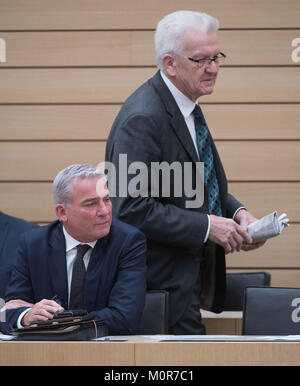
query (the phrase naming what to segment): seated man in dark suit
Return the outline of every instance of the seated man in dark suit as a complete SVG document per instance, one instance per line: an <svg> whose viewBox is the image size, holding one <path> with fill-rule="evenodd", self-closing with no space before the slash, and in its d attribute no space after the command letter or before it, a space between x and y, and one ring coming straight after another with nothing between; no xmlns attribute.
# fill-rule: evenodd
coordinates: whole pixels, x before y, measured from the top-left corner
<svg viewBox="0 0 300 386"><path fill-rule="evenodd" d="M18 244L19 244L20 236L23 232L27 231L33 228L37 228L39 226L37 224L18 218L11 216L0 211L0 298L3 298L6 286L9 280L12 269L16 259Z"/></svg>
<svg viewBox="0 0 300 386"><path fill-rule="evenodd" d="M33 307L20 307L6 310L6 321L2 325L2 331L7 333L14 327L28 326L36 321L52 319L54 313L66 309L86 309L94 318L104 320L108 328L110 334L132 334L137 332L144 306L146 287L146 243L144 235L134 227L126 224L112 217L112 207L104 175L91 165L84 164L70 166L58 173L53 183L53 194L58 220L23 235L21 239L17 260L5 296L6 301L17 299L32 303Z"/></svg>

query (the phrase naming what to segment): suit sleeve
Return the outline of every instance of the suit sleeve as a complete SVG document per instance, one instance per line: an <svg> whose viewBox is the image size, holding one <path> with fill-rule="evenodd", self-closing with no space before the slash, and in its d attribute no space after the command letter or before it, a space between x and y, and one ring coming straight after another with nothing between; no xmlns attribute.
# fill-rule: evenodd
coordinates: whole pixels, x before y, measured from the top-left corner
<svg viewBox="0 0 300 386"><path fill-rule="evenodd" d="M16 299L21 299L28 302L32 303L34 302L30 277L29 267L27 258L25 237L26 236L22 235L17 253L17 257L15 265L12 272L10 280L6 289L5 296L5 301ZM1 330L5 333L10 333L12 329L16 327L16 325L19 315L28 307L20 307L15 309L6 310L5 317L5 322L1 324Z"/></svg>
<svg viewBox="0 0 300 386"><path fill-rule="evenodd" d="M124 123L117 137L108 145L106 153L106 160L116 165L116 192L120 192L119 181L123 174L119 162L119 155L126 155L127 165L129 165L143 168L145 164L148 172L148 180L144 190L136 197L127 193L112 198L114 214L123 221L131 224L142 230L147 237L152 240L165 243L177 247L185 248L197 253L203 244L206 234L208 226L208 219L206 214L201 213L191 210L187 210L169 202L164 202L162 198L151 197L151 175L150 171L152 162L162 162L162 158L160 142L161 141L160 130L155 122L149 117L141 115L133 115ZM129 169L128 180L129 193L134 184L136 176Z"/></svg>
<svg viewBox="0 0 300 386"><path fill-rule="evenodd" d="M130 334L134 334L138 333L139 324L145 304L146 282L146 240L144 235L140 232L135 232L134 235L129 235L122 249L120 261L115 281L110 294L107 307L90 313L94 318L100 319L105 321L108 327L110 335Z"/></svg>

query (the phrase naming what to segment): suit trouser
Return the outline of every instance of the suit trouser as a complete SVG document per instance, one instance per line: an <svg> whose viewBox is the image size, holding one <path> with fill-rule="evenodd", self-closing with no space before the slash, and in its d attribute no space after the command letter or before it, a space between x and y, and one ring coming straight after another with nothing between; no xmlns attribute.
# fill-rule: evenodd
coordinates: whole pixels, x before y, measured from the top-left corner
<svg viewBox="0 0 300 386"><path fill-rule="evenodd" d="M200 281L201 276L199 271L198 279L195 286L189 303L180 319L176 323L175 325L171 326L170 330L170 334L179 335L201 335L206 333L205 328L203 324L200 309L200 301L199 297L201 286L201 279Z"/></svg>

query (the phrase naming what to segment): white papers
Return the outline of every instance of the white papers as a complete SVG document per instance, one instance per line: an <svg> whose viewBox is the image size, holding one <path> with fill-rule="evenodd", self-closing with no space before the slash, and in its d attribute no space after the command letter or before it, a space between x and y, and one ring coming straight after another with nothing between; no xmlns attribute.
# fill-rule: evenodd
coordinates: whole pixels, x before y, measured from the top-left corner
<svg viewBox="0 0 300 386"><path fill-rule="evenodd" d="M152 335L150 336L143 336L144 338L148 338L159 341L166 342L172 342L177 341L182 342L186 341L187 342L193 341L198 342L220 341L221 342L232 342L236 341L243 342L252 341L250 342L279 341L300 341L300 335L288 335L270 336L260 335L262 336L254 335L194 335Z"/></svg>
<svg viewBox="0 0 300 386"><path fill-rule="evenodd" d="M261 219L249 224L247 230L253 241L255 243L269 239L278 235L282 232L285 227L289 226L289 220L284 212L279 218L276 210L274 212L261 218Z"/></svg>
<svg viewBox="0 0 300 386"><path fill-rule="evenodd" d="M12 335L5 335L1 333L0 334L0 341L7 341L15 339L16 337Z"/></svg>

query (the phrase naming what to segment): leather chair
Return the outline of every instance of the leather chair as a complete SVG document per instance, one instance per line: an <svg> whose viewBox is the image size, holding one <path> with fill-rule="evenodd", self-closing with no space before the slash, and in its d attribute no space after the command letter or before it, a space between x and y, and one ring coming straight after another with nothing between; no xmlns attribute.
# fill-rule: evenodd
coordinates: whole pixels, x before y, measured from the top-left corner
<svg viewBox="0 0 300 386"><path fill-rule="evenodd" d="M246 287L251 286L270 286L271 278L270 274L266 272L245 272L243 273L227 273L226 277L227 283L226 302L224 307L224 311L243 311L244 296L244 292Z"/></svg>
<svg viewBox="0 0 300 386"><path fill-rule="evenodd" d="M150 290L152 291L147 291L145 305L140 325L140 329L139 334L147 335L162 334L169 334L169 292L162 290Z"/></svg>
<svg viewBox="0 0 300 386"><path fill-rule="evenodd" d="M272 287L248 287L245 291L245 300L243 317L242 335L300 335L300 288Z"/></svg>

